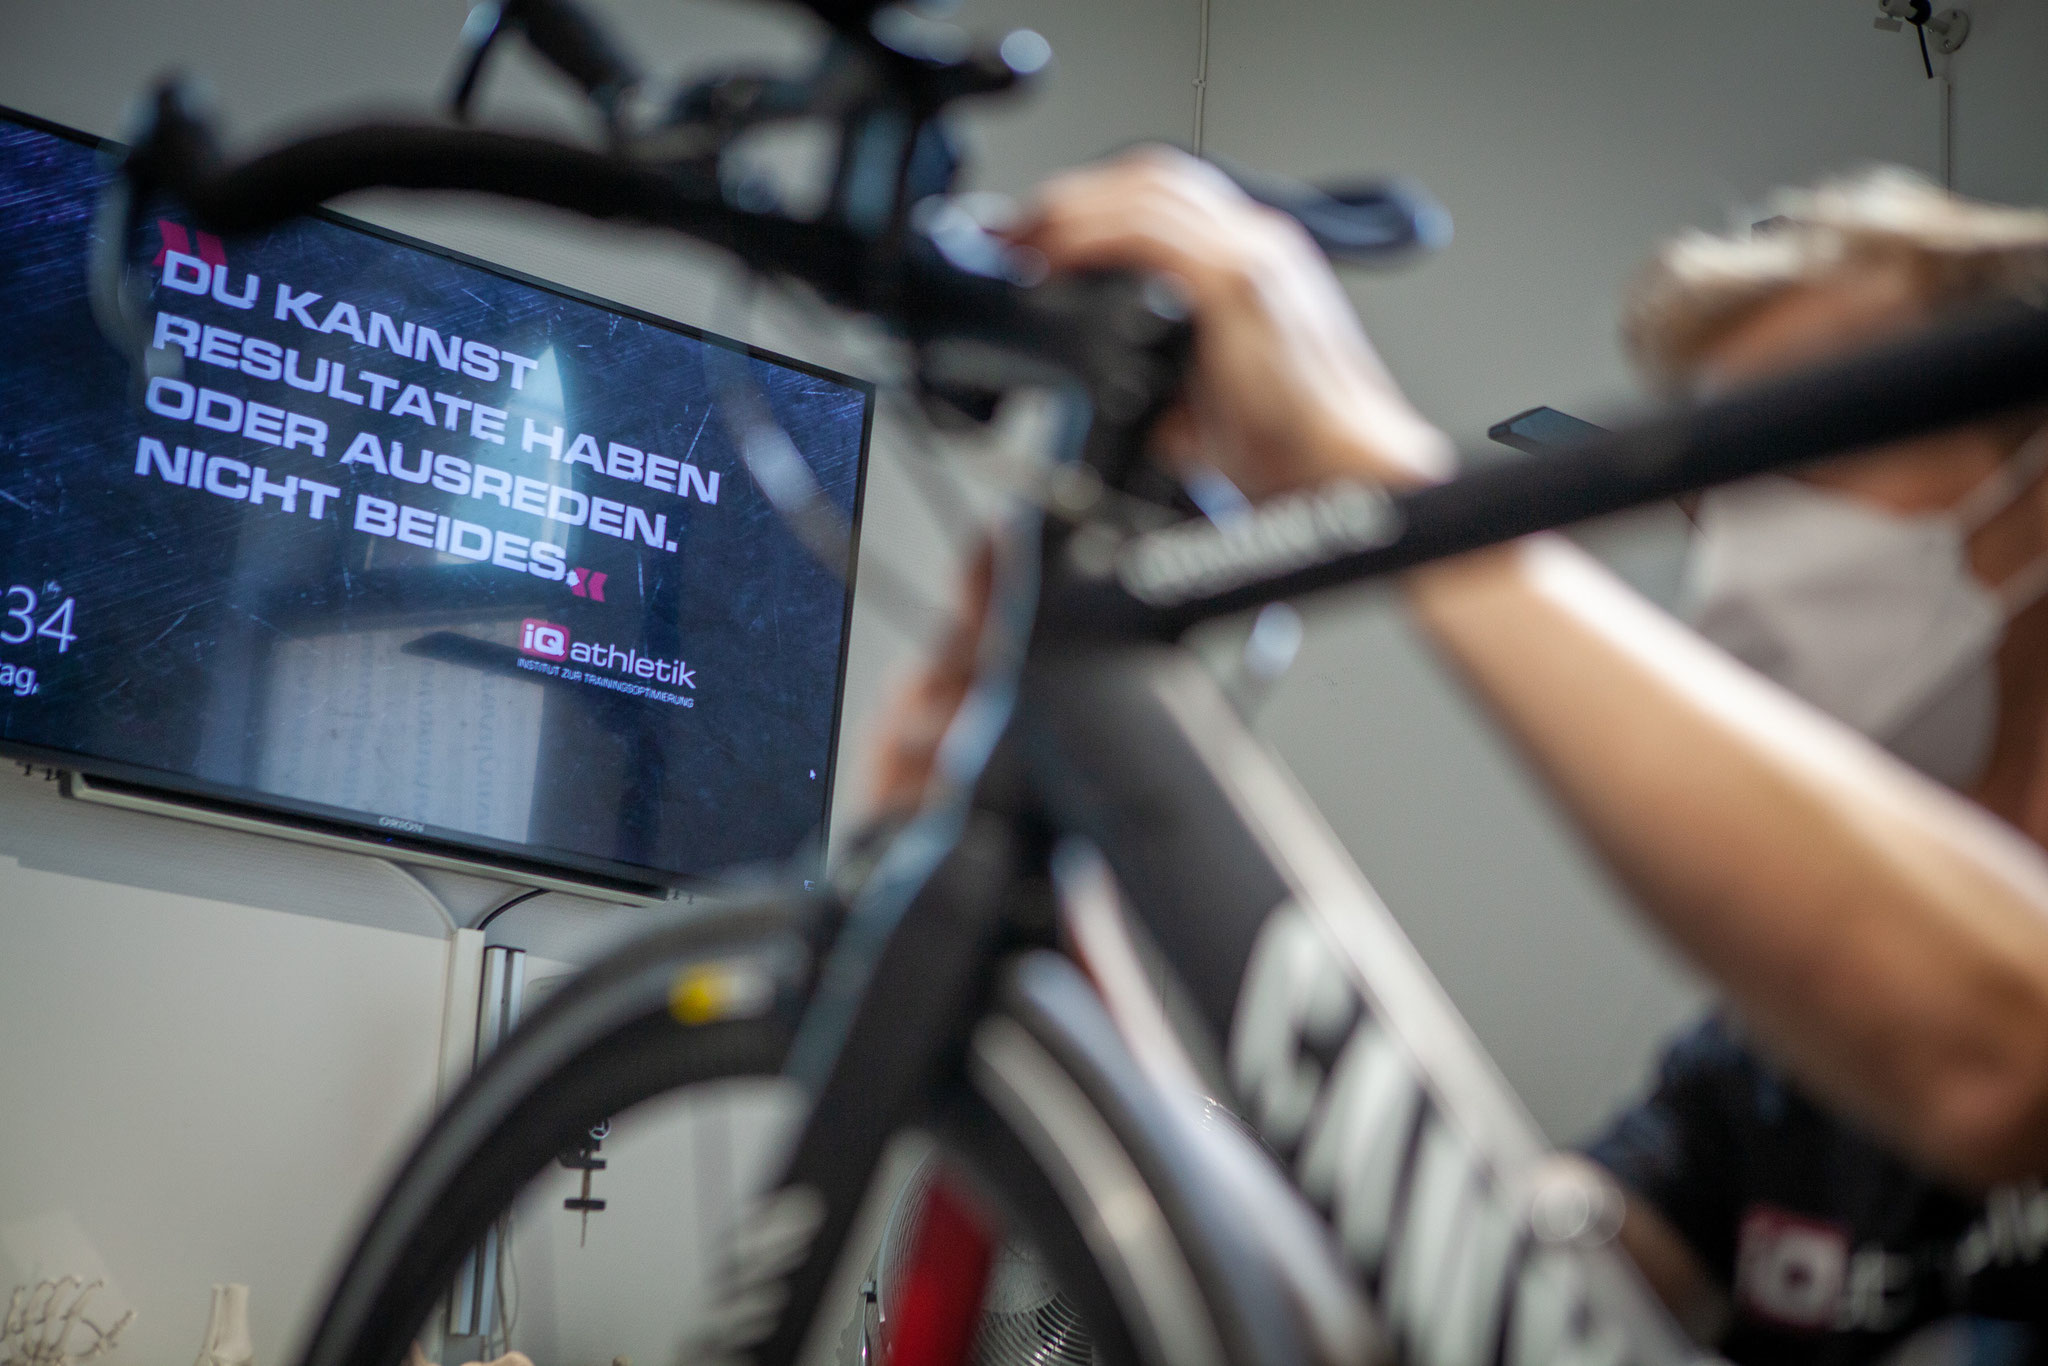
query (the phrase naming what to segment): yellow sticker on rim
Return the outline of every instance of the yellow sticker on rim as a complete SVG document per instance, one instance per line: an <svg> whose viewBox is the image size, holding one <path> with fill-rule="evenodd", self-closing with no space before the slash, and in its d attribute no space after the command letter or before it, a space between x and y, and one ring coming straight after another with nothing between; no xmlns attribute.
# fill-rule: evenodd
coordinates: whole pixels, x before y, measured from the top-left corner
<svg viewBox="0 0 2048 1366"><path fill-rule="evenodd" d="M767 1013L776 998L776 979L766 964L752 957L692 965L679 973L668 992L669 1014L678 1022L692 1027L737 1018L751 1018Z"/></svg>
<svg viewBox="0 0 2048 1366"><path fill-rule="evenodd" d="M723 963L692 967L679 975L670 990L668 1001L671 1016L681 1024L694 1026L714 1022L722 1018L733 995L730 983L731 974Z"/></svg>

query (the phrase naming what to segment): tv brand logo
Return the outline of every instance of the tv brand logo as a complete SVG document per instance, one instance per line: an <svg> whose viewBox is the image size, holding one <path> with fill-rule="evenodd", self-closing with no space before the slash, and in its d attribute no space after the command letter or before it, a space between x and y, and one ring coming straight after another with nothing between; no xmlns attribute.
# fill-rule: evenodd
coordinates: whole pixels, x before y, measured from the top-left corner
<svg viewBox="0 0 2048 1366"><path fill-rule="evenodd" d="M525 619L522 625L521 652L558 663L565 661L569 656L570 639L566 627L536 619Z"/></svg>

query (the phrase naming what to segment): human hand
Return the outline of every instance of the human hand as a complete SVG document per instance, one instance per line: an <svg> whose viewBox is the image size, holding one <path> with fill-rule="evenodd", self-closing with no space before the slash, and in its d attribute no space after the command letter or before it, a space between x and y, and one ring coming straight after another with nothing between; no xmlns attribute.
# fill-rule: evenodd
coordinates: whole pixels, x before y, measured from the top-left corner
<svg viewBox="0 0 2048 1366"><path fill-rule="evenodd" d="M1190 299L1196 332L1195 369L1187 401L1162 419L1154 438L1165 458L1183 467L1206 464L1226 474L1254 499L1340 477L1364 477L1401 488L1436 481L1451 472L1449 441L1414 410L1380 362L1324 257L1295 219L1250 200L1216 168L1176 151L1154 147L1047 181L1012 240L1041 252L1054 270L1117 268L1156 272L1176 280Z"/></svg>
<svg viewBox="0 0 2048 1366"><path fill-rule="evenodd" d="M944 735L974 682L980 644L992 597L994 569L993 547L985 542L969 564L961 586L959 605L934 654L900 690L886 708L873 750L871 806L875 815L907 814L921 806Z"/></svg>
<svg viewBox="0 0 2048 1366"><path fill-rule="evenodd" d="M1432 481L1451 469L1450 443L1411 407L1380 363L1323 256L1294 219L1253 202L1215 168L1171 150L1150 149L1058 177L1047 183L1013 239L1042 253L1054 270L1117 268L1152 271L1175 278L1189 295L1196 330L1195 375L1188 399L1162 419L1155 438L1169 461L1217 468L1255 498L1334 479L1362 477L1402 488ZM878 813L906 813L921 804L946 730L972 685L991 593L993 554L986 546L969 567L958 612L934 655L886 709L873 752L872 803Z"/></svg>

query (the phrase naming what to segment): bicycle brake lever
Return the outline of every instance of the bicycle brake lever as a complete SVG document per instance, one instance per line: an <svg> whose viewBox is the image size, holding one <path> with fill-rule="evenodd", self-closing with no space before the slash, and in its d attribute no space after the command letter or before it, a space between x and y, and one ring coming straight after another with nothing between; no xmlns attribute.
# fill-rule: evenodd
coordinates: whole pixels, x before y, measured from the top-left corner
<svg viewBox="0 0 2048 1366"><path fill-rule="evenodd" d="M472 9L462 29L457 81L449 103L456 119L466 120L486 59L494 45L509 29L521 31L531 48L571 80L611 119L620 96L638 83L642 75L595 20L569 0L481 0Z"/></svg>
<svg viewBox="0 0 2048 1366"><path fill-rule="evenodd" d="M621 93L638 84L642 76L636 65L622 54L609 34L589 15L570 0L512 0L509 7L521 25L529 44L602 106L608 107Z"/></svg>
<svg viewBox="0 0 2048 1366"><path fill-rule="evenodd" d="M450 114L457 122L467 122L471 105L489 55L505 31L505 6L495 0L481 0L470 9L458 37L457 75L448 100Z"/></svg>

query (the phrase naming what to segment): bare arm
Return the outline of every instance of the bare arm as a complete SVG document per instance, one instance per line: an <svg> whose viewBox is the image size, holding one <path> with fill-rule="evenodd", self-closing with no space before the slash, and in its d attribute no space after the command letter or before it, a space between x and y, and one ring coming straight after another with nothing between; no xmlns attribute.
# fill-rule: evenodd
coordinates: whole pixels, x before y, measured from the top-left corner
<svg viewBox="0 0 2048 1366"><path fill-rule="evenodd" d="M1410 576L1416 613L1662 930L1719 982L1752 1032L1815 1093L1884 1134L1931 1168L1975 1185L2048 1171L2048 868L2019 836L1686 632L1562 539L1542 538Z"/></svg>
<svg viewBox="0 0 2048 1366"><path fill-rule="evenodd" d="M1541 538L1411 575L1417 615L1634 893L1643 912L1719 982L1752 1032L1815 1093L1884 1134L1927 1167L1973 1185L2048 1172L2048 868L2036 847L1686 632L1563 540ZM1344 475L1408 484L1440 476L1448 444L1411 409L1378 362L1327 269L1299 234L1197 164L1154 153L1056 181L1024 239L1061 267L1131 266L1177 275L1195 306L1198 369L1196 395L1165 441L1168 454L1209 460L1258 493Z"/></svg>

